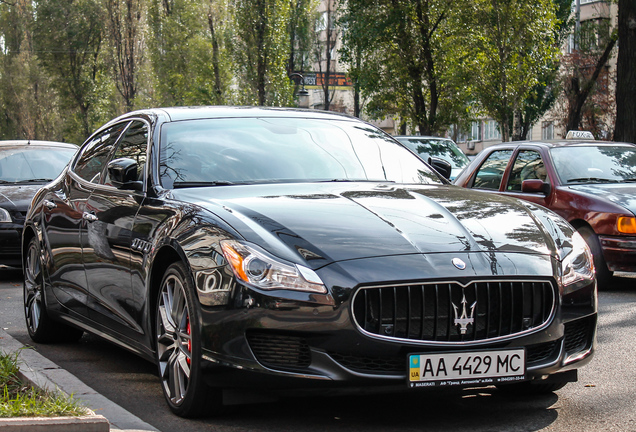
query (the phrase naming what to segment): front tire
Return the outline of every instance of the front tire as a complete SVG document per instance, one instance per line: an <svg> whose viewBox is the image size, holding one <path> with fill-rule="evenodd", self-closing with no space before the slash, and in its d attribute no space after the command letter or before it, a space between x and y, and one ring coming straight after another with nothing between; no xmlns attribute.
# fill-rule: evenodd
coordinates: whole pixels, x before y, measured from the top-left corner
<svg viewBox="0 0 636 432"><path fill-rule="evenodd" d="M43 267L38 240L35 237L30 240L23 265L24 271L23 294L25 315L28 333L30 337L33 341L38 343L67 342L73 342L78 340L82 336L83 331L52 320L48 314L44 294L44 284Z"/></svg>
<svg viewBox="0 0 636 432"><path fill-rule="evenodd" d="M596 272L597 285L599 289L604 289L608 288L614 273L608 269L598 237L592 229L586 226L584 226L577 230L589 246L592 253Z"/></svg>
<svg viewBox="0 0 636 432"><path fill-rule="evenodd" d="M200 315L195 296L195 292L186 268L180 261L169 266L164 275L160 287L155 317L156 341L156 356L164 395L171 410L180 417L196 417L220 413L222 406L222 391L207 386L202 377L201 358Z"/></svg>

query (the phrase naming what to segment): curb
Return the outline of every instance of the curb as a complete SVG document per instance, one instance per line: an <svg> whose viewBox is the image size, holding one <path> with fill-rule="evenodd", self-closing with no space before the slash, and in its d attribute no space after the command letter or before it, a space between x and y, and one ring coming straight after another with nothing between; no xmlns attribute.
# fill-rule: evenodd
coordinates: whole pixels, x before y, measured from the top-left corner
<svg viewBox="0 0 636 432"><path fill-rule="evenodd" d="M19 360L20 378L33 385L47 390L63 392L74 397L93 412L97 411L99 414L75 417L37 418L14 418L0 419L0 431L5 432L29 432L33 431L60 432L73 432L77 431L96 432L121 431L134 432L159 432L156 428L146 423L128 411L114 403L85 384L73 375L40 354L36 350L24 346L0 328L0 351L7 353L12 353L20 350Z"/></svg>

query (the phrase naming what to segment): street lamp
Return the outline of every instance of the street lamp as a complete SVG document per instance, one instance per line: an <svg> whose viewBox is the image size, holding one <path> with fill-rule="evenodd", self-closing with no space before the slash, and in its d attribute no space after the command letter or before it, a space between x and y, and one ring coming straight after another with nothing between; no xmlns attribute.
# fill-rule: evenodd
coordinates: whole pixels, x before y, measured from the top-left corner
<svg viewBox="0 0 636 432"><path fill-rule="evenodd" d="M304 76L299 73L290 73L289 77L297 86L298 84L291 77L298 77L301 88L297 91L296 95L298 98L298 106L301 108L309 108L309 92L305 89Z"/></svg>

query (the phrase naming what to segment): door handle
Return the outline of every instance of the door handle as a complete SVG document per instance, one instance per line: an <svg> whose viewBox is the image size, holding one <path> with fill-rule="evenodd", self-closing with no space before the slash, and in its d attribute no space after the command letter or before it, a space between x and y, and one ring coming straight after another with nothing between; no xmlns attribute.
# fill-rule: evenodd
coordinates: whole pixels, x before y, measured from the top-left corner
<svg viewBox="0 0 636 432"><path fill-rule="evenodd" d="M83 215L83 219L89 222L94 222L99 220L99 219L95 214L87 212L84 212Z"/></svg>
<svg viewBox="0 0 636 432"><path fill-rule="evenodd" d="M53 209L57 207L57 204L49 200L45 200L47 199L43 200L43 205L49 209Z"/></svg>

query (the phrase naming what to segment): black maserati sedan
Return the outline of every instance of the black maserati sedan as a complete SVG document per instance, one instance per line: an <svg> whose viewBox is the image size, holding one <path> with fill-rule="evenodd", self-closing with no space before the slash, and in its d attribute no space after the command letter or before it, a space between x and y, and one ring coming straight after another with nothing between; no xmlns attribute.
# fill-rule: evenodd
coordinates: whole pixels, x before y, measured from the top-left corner
<svg viewBox="0 0 636 432"><path fill-rule="evenodd" d="M562 217L533 203L464 189L450 184L408 149L375 126L345 115L304 110L226 107L152 109L133 112L109 122L89 137L63 174L38 192L27 217L23 238L25 314L30 338L40 343L77 339L87 330L156 363L168 406L180 416L214 415L223 408L224 397L248 397L256 393L295 394L372 391L415 392L443 387L496 386L504 391L551 392L577 379L577 369L590 360L595 346L597 300L594 268L587 244Z"/></svg>

